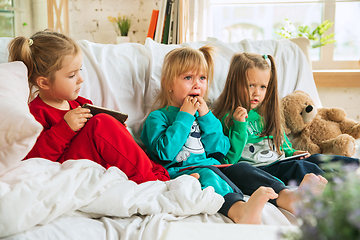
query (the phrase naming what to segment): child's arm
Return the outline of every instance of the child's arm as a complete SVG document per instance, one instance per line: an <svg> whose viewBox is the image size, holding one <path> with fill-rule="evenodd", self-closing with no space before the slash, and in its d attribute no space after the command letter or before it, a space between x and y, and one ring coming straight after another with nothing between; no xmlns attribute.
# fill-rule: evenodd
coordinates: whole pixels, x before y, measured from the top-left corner
<svg viewBox="0 0 360 240"><path fill-rule="evenodd" d="M293 149L292 146L292 145L285 133L284 134L284 141L282 145L282 148L285 154L285 157L289 157L294 155L294 153L298 150Z"/></svg>
<svg viewBox="0 0 360 240"><path fill-rule="evenodd" d="M228 137L225 136L222 130L221 122L215 117L210 110L206 115L197 117L200 128L202 132L201 136L201 140L204 146L207 156L216 158L217 160L222 161L223 158L227 153L230 147L230 143Z"/></svg>
<svg viewBox="0 0 360 240"><path fill-rule="evenodd" d="M145 145L149 153L153 158L156 157L163 161L174 162L177 155L186 141L195 117L188 113L187 112L179 111L176 116L174 121L172 122L169 117L165 115L162 111L158 110L150 113L144 125L141 136L141 139Z"/></svg>
<svg viewBox="0 0 360 240"><path fill-rule="evenodd" d="M82 128L84 126L88 119L92 117L92 114L90 114L90 109L84 108L83 108L80 106L76 108L69 111L64 115L64 119L71 129L75 132L76 132Z"/></svg>
<svg viewBox="0 0 360 240"><path fill-rule="evenodd" d="M298 150L294 152L293 155L294 156L305 153L307 153L307 155L299 158L300 160L303 159L308 158L310 155L311 154L307 151Z"/></svg>
<svg viewBox="0 0 360 240"><path fill-rule="evenodd" d="M238 162L241 158L241 156L248 139L246 118L248 118L248 114L245 108L238 106L232 116L233 124L228 128L224 122L227 117L230 114L226 114L223 118L221 122L225 133L229 138L231 146L227 154L223 160L224 163L229 164L227 163L233 164Z"/></svg>
<svg viewBox="0 0 360 240"><path fill-rule="evenodd" d="M50 126L44 119L40 119L36 116L36 120L42 124L44 128L43 130L37 139L36 143L32 149L25 158L26 159L36 157L40 157L54 161L57 161L62 155L69 145L71 140L76 134L69 126L64 119L62 119L54 125Z"/></svg>
<svg viewBox="0 0 360 240"><path fill-rule="evenodd" d="M232 164L236 163L241 159L242 151L243 151L248 139L248 135L246 131L247 123L245 122L235 121L234 119L234 123L228 130L228 135L230 142L231 145L230 149L226 155L224 159L224 163L228 163Z"/></svg>
<svg viewBox="0 0 360 240"><path fill-rule="evenodd" d="M43 126L43 130L37 139L36 143L32 149L25 158L26 159L36 157L40 157L48 159L54 161L58 161L68 147L72 139L76 134L67 123L62 114L61 116L57 114L57 111L54 111L42 102L40 99L36 98L30 103L29 107L30 111L37 121ZM72 108L75 108L80 105L86 103L92 103L90 100L80 97L75 101L69 102Z"/></svg>
<svg viewBox="0 0 360 240"><path fill-rule="evenodd" d="M199 105L198 110L197 108L200 117L206 115L209 111L209 109L204 99L203 98L198 96L197 98L196 96L196 98L199 103Z"/></svg>

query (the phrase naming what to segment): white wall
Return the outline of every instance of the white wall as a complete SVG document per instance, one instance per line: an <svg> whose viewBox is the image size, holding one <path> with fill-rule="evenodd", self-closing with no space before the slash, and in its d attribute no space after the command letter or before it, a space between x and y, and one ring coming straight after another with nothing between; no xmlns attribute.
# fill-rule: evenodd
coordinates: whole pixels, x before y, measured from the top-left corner
<svg viewBox="0 0 360 240"><path fill-rule="evenodd" d="M344 109L347 113L347 117L355 120L360 122L360 88L318 88L319 95L322 103L323 107L329 108L334 107L339 107Z"/></svg>
<svg viewBox="0 0 360 240"><path fill-rule="evenodd" d="M69 36L76 40L86 39L93 42L108 44L109 43L116 43L116 36L117 36L112 24L108 20L108 16L117 17L119 13L127 16L131 16L132 22L129 35L131 40L129 41L144 44L146 38L151 15L153 9L159 9L160 0L69 0Z"/></svg>

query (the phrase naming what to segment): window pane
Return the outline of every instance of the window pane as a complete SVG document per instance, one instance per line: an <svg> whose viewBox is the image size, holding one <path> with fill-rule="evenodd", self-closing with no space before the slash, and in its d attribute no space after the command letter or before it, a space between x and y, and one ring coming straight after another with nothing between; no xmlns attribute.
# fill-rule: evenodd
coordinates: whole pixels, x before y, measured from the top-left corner
<svg viewBox="0 0 360 240"><path fill-rule="evenodd" d="M12 7L12 1L10 0L0 0L0 37L14 37L14 15L13 11L6 10L7 7Z"/></svg>
<svg viewBox="0 0 360 240"><path fill-rule="evenodd" d="M289 19L297 29L301 25L308 25L313 30L322 22L322 3L289 3L287 4L212 4L210 8L212 17L211 15L210 19L213 19L212 28L208 30L210 36L217 38L225 42L232 42L240 41L244 39L262 40L267 39L278 39L283 38L275 32L279 30L279 28L286 25L285 19ZM319 60L319 48L311 49L311 56L312 60Z"/></svg>
<svg viewBox="0 0 360 240"><path fill-rule="evenodd" d="M336 3L335 24L335 36L334 59L336 61L356 61L360 60L360 3L358 2L346 2L342 3Z"/></svg>

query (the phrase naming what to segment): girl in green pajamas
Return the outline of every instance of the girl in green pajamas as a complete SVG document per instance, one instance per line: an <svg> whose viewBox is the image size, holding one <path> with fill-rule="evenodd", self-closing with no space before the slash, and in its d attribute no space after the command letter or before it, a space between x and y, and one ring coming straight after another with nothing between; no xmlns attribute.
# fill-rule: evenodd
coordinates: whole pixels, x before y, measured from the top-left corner
<svg viewBox="0 0 360 240"><path fill-rule="evenodd" d="M199 180L203 188L210 186L214 188L215 192L224 196L225 202L219 211L237 223L261 224L261 212L266 202L271 199L272 203L293 212L294 193L285 187L283 183L265 172L246 163L240 163L229 166L225 165L219 166L230 147L229 139L223 134L221 123L210 111L205 101L209 84L211 83L214 68L213 57L214 49L209 46L204 46L199 49L194 49L186 47L174 49L165 56L161 79L161 88L156 102L157 110L150 113L144 125L141 138L146 147L148 152L152 159L157 161L167 169L171 178L186 174L199 174ZM309 175L303 185L319 180ZM243 193L251 195L249 200L245 203Z"/></svg>
<svg viewBox="0 0 360 240"><path fill-rule="evenodd" d="M281 119L278 95L278 87L276 69L274 60L271 55L262 55L251 53L239 53L234 55L231 61L229 71L223 92L219 97L214 110L214 114L221 120L225 134L230 138L231 148L221 163L230 163L247 162L271 174L287 184L289 180L297 180L299 184L307 173L313 173L317 175L323 183L327 182L324 178L320 176L323 172L318 165L309 161L301 160L295 160L277 161L283 158L308 152L294 150L290 142L284 133L281 123Z"/></svg>

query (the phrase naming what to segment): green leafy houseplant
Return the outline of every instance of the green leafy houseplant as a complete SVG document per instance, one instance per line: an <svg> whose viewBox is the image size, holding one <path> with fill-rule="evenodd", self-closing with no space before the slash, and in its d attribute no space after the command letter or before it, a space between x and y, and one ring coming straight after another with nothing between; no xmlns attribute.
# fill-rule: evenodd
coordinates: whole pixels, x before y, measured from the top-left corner
<svg viewBox="0 0 360 240"><path fill-rule="evenodd" d="M333 33L326 35L325 34L326 31L333 26L334 22L329 22L331 21L327 20L320 24L313 30L308 26L306 25L300 25L297 30L290 20L286 19L285 18L286 23L286 27L280 27L280 29L275 32L284 38L305 37L307 38L314 43L311 48L315 48L323 46L327 44L333 43L337 41L331 38L333 38L335 34Z"/></svg>
<svg viewBox="0 0 360 240"><path fill-rule="evenodd" d="M108 16L108 20L113 24L118 36L128 36L128 34L131 24L131 19L127 17L124 15L122 15L119 13L118 17L116 17Z"/></svg>
<svg viewBox="0 0 360 240"><path fill-rule="evenodd" d="M322 196L312 197L301 203L297 206L298 217L300 222L300 231L298 232L285 234L285 237L290 240L337 240L341 239L352 240L360 239L360 170L356 166L345 168L335 165L329 164L329 167L336 170L331 175L327 175L328 183Z"/></svg>

